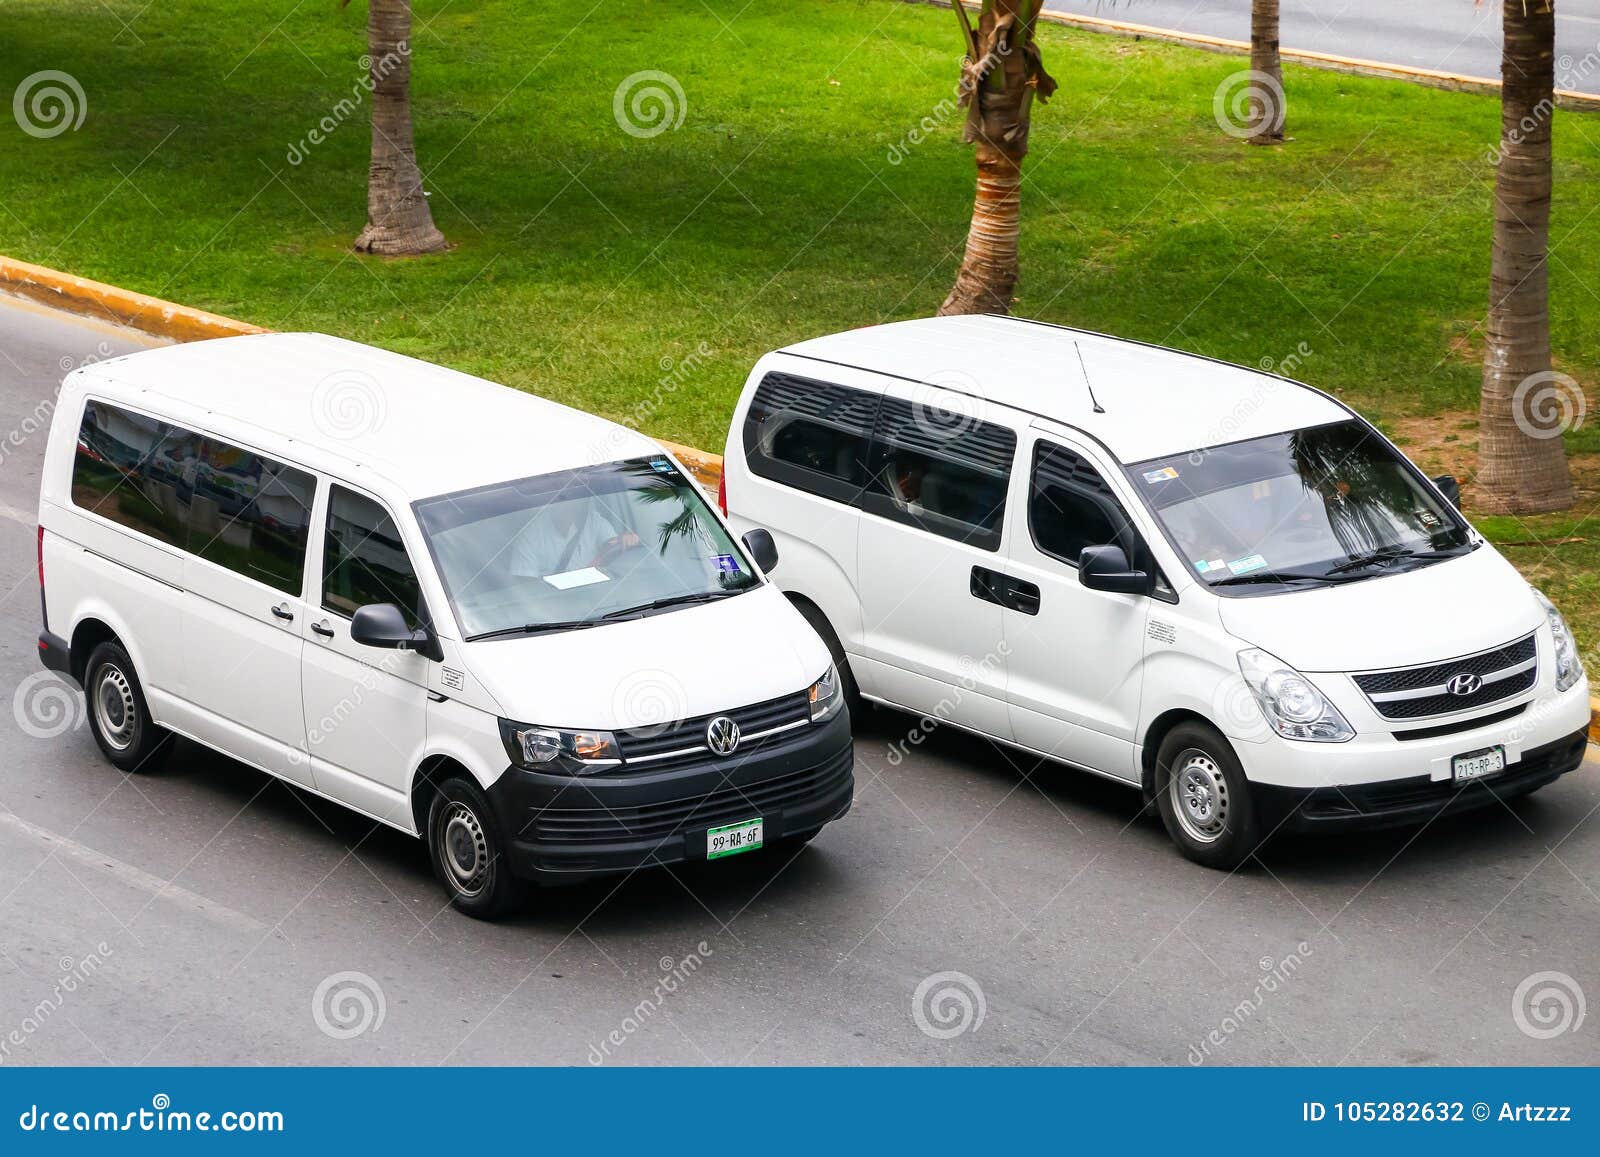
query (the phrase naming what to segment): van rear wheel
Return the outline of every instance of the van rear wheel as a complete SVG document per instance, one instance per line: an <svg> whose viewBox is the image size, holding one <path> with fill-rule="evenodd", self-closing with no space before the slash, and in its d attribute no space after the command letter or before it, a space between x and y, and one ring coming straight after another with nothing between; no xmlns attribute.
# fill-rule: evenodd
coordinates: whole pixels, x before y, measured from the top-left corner
<svg viewBox="0 0 1600 1157"><path fill-rule="evenodd" d="M84 687L88 720L91 732L107 761L126 773L155 771L163 763L173 744L173 734L152 721L132 660L120 643L107 639L92 650L85 668Z"/></svg>
<svg viewBox="0 0 1600 1157"><path fill-rule="evenodd" d="M506 849L488 801L476 784L458 775L440 783L430 805L427 836L430 860L455 909L475 918L493 920L509 912L520 891L506 860Z"/></svg>
<svg viewBox="0 0 1600 1157"><path fill-rule="evenodd" d="M1234 869L1246 861L1259 845L1259 830L1250 785L1228 741L1211 727L1197 723L1184 723L1173 729L1162 741L1157 758L1155 791L1157 807L1170 837L1186 857L1205 866L1221 869Z"/></svg>

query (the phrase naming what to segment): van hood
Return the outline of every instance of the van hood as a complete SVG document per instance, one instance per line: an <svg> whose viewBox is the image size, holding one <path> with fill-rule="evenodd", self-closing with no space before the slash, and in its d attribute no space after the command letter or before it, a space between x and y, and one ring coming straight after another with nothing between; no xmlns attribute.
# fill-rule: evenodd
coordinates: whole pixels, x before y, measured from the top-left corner
<svg viewBox="0 0 1600 1157"><path fill-rule="evenodd" d="M1231 634L1305 672L1347 672L1428 663L1496 647L1520 638L1542 625L1546 618L1521 575L1487 543L1471 553L1412 570L1350 583L1257 597L1219 598L1222 623Z"/></svg>
<svg viewBox="0 0 1600 1157"><path fill-rule="evenodd" d="M482 640L462 645L471 672L514 721L559 728L613 730L657 725L760 702L805 689L825 673L831 659L823 642L775 586L765 584L744 594L602 626L529 637Z"/></svg>

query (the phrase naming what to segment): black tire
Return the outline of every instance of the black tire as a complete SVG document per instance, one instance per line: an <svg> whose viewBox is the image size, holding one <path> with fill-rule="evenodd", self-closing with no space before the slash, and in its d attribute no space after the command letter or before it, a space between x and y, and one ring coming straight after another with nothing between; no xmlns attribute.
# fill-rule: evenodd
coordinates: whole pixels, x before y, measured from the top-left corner
<svg viewBox="0 0 1600 1157"><path fill-rule="evenodd" d="M1213 728L1195 721L1177 725L1164 739L1158 752L1155 780L1155 800L1165 828L1181 852L1190 860L1208 867L1227 870L1240 866L1255 852L1260 843L1257 813L1250 785L1229 742Z"/></svg>
<svg viewBox="0 0 1600 1157"><path fill-rule="evenodd" d="M791 599L792 604L823 641L829 651L838 672L846 708L853 720L862 718L866 705L861 696L840 640L824 614L814 604L802 599Z"/></svg>
<svg viewBox="0 0 1600 1157"><path fill-rule="evenodd" d="M493 920L507 913L522 892L506 861L506 846L486 797L476 783L463 777L452 777L439 784L430 804L426 837L431 863L454 908L477 919Z"/></svg>
<svg viewBox="0 0 1600 1157"><path fill-rule="evenodd" d="M94 647L85 666L84 686L86 713L91 733L106 759L124 773L154 772L162 765L172 749L174 736L152 720L132 659L118 641L106 640Z"/></svg>

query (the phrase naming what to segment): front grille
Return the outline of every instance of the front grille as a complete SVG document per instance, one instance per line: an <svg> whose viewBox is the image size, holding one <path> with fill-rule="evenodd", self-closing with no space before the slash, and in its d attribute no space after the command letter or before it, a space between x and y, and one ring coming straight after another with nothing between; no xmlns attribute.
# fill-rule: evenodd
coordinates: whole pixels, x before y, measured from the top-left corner
<svg viewBox="0 0 1600 1157"><path fill-rule="evenodd" d="M1388 719L1405 720L1462 712L1497 703L1532 688L1537 680L1536 641L1532 634L1519 640L1475 655L1422 666L1353 676L1354 680L1380 714ZM1483 681L1480 687L1469 695L1456 695L1448 692L1445 685L1459 675L1475 675Z"/></svg>
<svg viewBox="0 0 1600 1157"><path fill-rule="evenodd" d="M763 740L750 738L762 732L810 720L809 693L801 691L756 704L679 721L662 726L619 731L615 735L625 764L617 772L625 775L630 771L629 764L638 763L653 772L705 759L706 729L712 719L725 715L733 719L741 732L741 742L735 754L735 758L759 749Z"/></svg>
<svg viewBox="0 0 1600 1157"><path fill-rule="evenodd" d="M571 809L546 808L534 811L533 822L534 838L540 842L563 843L616 842L667 838L677 833L760 816L825 797L847 784L853 769L853 750L847 747L837 755L816 766L747 785L729 785L709 793L667 802L631 807Z"/></svg>

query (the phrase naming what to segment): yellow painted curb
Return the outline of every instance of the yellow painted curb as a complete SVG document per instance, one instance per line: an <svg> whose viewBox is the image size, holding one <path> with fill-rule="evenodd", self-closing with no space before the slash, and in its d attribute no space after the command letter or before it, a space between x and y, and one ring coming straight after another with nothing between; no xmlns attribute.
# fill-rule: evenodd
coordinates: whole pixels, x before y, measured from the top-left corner
<svg viewBox="0 0 1600 1157"><path fill-rule="evenodd" d="M0 255L0 288L55 307L108 320L181 341L267 332L260 327L153 297Z"/></svg>
<svg viewBox="0 0 1600 1157"><path fill-rule="evenodd" d="M1281 58L1309 66L1352 74L1401 79L1456 91L1499 92L1500 80L1325 53L1281 47ZM1246 54L1250 52L1250 42L1045 9L1038 16L1047 22L1119 36L1159 40L1220 53ZM1555 93L1558 104L1567 107L1600 109L1600 96L1573 90L1558 89ZM952 0L910 0L950 8Z"/></svg>
<svg viewBox="0 0 1600 1157"><path fill-rule="evenodd" d="M1589 742L1595 744L1600 744L1600 699L1591 695L1591 720L1589 728Z"/></svg>
<svg viewBox="0 0 1600 1157"><path fill-rule="evenodd" d="M117 322L160 337L189 341L272 332L266 328L0 255L0 289L70 312ZM684 445L657 439L713 495L721 481L722 457Z"/></svg>

